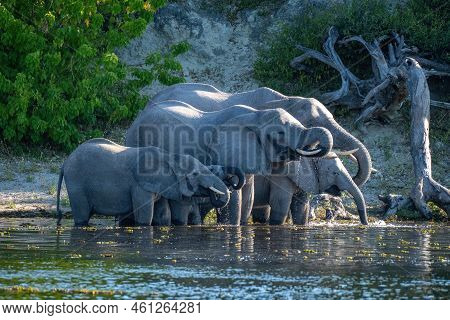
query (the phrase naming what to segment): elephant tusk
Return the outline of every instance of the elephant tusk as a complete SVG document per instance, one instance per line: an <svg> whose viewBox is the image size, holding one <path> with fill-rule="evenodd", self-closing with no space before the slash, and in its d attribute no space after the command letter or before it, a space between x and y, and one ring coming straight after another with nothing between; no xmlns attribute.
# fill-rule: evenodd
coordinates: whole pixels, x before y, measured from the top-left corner
<svg viewBox="0 0 450 320"><path fill-rule="evenodd" d="M349 157L354 163L358 163L358 161L355 156L351 155L349 155Z"/></svg>
<svg viewBox="0 0 450 320"><path fill-rule="evenodd" d="M317 141L313 143L307 146L311 149L315 149L320 143L320 141Z"/></svg>
<svg viewBox="0 0 450 320"><path fill-rule="evenodd" d="M211 186L210 185L209 189L216 193L220 195L225 195L225 193Z"/></svg>
<svg viewBox="0 0 450 320"><path fill-rule="evenodd" d="M334 159L338 157L334 152L330 152L325 156L322 158L329 159Z"/></svg>
<svg viewBox="0 0 450 320"><path fill-rule="evenodd" d="M358 150L360 149L358 148L355 149L347 151L342 151L334 149L332 151L337 155L343 156L347 156L351 155Z"/></svg>
<svg viewBox="0 0 450 320"><path fill-rule="evenodd" d="M320 149L312 151L306 151L302 150L299 148L297 148L296 151L298 153L305 156L311 156L321 152L321 150Z"/></svg>

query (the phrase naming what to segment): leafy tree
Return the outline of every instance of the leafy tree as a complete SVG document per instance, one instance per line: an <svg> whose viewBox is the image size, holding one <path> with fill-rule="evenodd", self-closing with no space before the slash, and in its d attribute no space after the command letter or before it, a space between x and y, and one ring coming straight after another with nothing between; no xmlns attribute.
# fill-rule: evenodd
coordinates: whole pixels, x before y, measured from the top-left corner
<svg viewBox="0 0 450 320"><path fill-rule="evenodd" d="M130 68L121 63L114 52L114 48L126 45L130 40L142 33L158 8L165 4L165 0L14 0L7 0L0 3L0 138L10 143L23 142L37 144L49 142L69 150L86 138L101 135L103 126L132 118L145 102L138 91L145 85L149 85L156 79L166 85L184 81L179 75L182 69L175 57L189 49L185 43L174 46L167 54L155 53L149 57L145 68Z"/></svg>

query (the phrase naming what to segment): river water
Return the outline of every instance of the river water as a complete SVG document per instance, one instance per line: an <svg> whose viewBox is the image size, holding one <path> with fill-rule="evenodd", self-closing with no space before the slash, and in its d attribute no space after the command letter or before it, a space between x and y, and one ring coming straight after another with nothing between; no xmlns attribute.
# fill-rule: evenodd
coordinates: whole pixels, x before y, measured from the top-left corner
<svg viewBox="0 0 450 320"><path fill-rule="evenodd" d="M19 298L110 298L231 299L361 299L449 299L450 275L449 263L450 241L448 226L428 224L418 225L382 224L366 227L333 223L316 224L307 227L285 226L260 226L228 227L214 226L190 227L116 228L112 220L91 220L97 226L79 230L70 227L71 221L67 220L61 229L56 229L54 219L4 219L0 220L0 299Z"/></svg>

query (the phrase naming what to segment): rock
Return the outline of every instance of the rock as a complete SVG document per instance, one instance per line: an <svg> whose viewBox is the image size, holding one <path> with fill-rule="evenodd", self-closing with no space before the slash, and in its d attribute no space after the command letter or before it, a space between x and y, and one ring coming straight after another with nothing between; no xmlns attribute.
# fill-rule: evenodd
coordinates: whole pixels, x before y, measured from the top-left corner
<svg viewBox="0 0 450 320"><path fill-rule="evenodd" d="M184 74L187 82L203 82L211 84L224 91L234 92L248 90L259 87L253 76L253 64L256 58L257 51L269 29L292 19L302 8L300 0L287 0L277 7L271 6L272 14L260 14L259 8L238 11L236 20L229 21L223 13L215 12L213 7L205 8L205 0L188 0L168 4L166 7L159 9L154 18L154 22L149 24L143 35L131 41L129 45L124 48L118 49L117 53L121 60L130 65L137 65L142 64L149 53L156 51L164 51L171 45L186 40L191 46L191 50L178 58L184 69ZM164 87L154 83L151 87L147 87L142 90L143 94L151 96Z"/></svg>

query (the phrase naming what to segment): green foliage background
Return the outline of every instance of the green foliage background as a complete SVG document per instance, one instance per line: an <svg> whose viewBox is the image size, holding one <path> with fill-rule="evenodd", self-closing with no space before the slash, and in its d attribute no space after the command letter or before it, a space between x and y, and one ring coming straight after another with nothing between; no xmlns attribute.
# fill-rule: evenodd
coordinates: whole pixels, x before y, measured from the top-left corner
<svg viewBox="0 0 450 320"><path fill-rule="evenodd" d="M124 45L142 33L158 8L165 4L165 0L72 0L8 0L0 2L0 138L10 144L21 143L43 144L48 143L70 150L81 141L90 137L101 135L104 126L132 118L145 104L144 98L139 95L139 90L157 79L165 85L184 81L180 74L182 67L176 60L176 56L187 51L189 47L186 43L177 44L164 53L153 53L147 59L144 68L131 68L121 64L113 49Z"/></svg>
<svg viewBox="0 0 450 320"><path fill-rule="evenodd" d="M450 3L446 0L411 0L399 2L397 6L392 6L392 1L382 0L346 0L339 2L318 4L305 1L304 8L301 15L292 22L281 27L280 31L270 34L266 45L260 52L254 67L255 71L255 77L261 84L282 92L286 94L314 96L318 96L319 91L329 90L338 86L340 81L338 72L312 58L305 63L314 72L310 74L292 69L289 64L293 58L303 53L294 46L301 44L307 47L322 51L322 45L329 27L336 26L342 36L361 35L365 40L370 41L376 37L395 31L405 36L407 44L417 46L421 53L427 53L433 59L450 62L449 46L450 42ZM371 70L371 61L361 45L353 44L347 47L338 47L337 49L344 63L348 66L359 76L363 78L367 75L367 70Z"/></svg>

